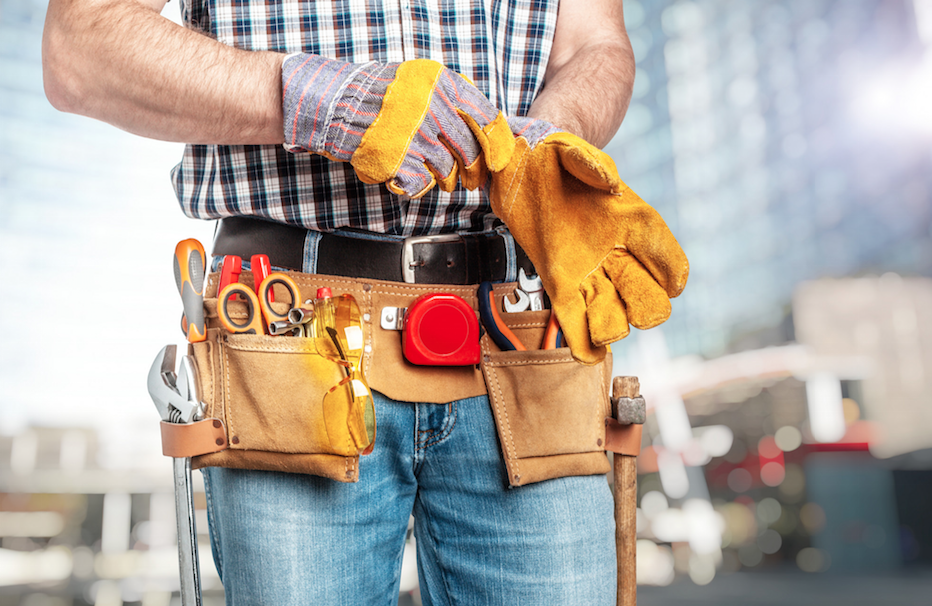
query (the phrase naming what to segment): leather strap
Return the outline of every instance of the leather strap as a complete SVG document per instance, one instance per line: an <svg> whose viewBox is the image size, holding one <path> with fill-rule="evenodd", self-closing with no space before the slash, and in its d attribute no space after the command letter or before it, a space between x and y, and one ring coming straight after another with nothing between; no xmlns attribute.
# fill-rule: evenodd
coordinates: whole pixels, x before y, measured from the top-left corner
<svg viewBox="0 0 932 606"><path fill-rule="evenodd" d="M630 424L624 425L610 417L605 418L606 428L606 434L605 449L615 453L635 457L639 455L641 449L642 439L643 425L639 424Z"/></svg>
<svg viewBox="0 0 932 606"><path fill-rule="evenodd" d="M161 434L163 455L176 458L190 457L222 451L228 448L223 423L218 419L207 419L186 424L178 424L161 421Z"/></svg>
<svg viewBox="0 0 932 606"><path fill-rule="evenodd" d="M425 241L412 244L415 283L470 285L486 281L500 282L506 279L507 257L505 236L495 233L463 234L458 241ZM246 217L229 217L219 221L213 245L213 255L236 255L247 260L254 254L267 254L272 265L303 272L304 247L308 229ZM318 248L318 274L401 282L405 281L403 271L404 240L383 241L322 232ZM517 266L531 276L536 273L526 254L516 245Z"/></svg>

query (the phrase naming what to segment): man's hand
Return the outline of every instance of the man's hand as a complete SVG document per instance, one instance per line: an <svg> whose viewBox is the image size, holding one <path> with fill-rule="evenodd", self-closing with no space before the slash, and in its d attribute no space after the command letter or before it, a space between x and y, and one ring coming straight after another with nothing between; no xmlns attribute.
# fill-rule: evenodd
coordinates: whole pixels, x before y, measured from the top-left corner
<svg viewBox="0 0 932 606"><path fill-rule="evenodd" d="M540 275L573 356L583 363L596 363L605 355L605 346L628 335L630 324L643 330L657 325L668 319L671 309L669 298L679 295L688 279L688 260L660 215L622 182L610 157L583 140L542 121L525 118L513 118L508 121L516 135L516 148L508 167L492 175L490 194L492 207L528 255Z"/></svg>
<svg viewBox="0 0 932 606"><path fill-rule="evenodd" d="M288 57L283 64L282 79L285 147L290 151L316 153L337 161L351 162L361 182L385 183L392 192L415 198L422 196L438 183L443 191L452 191L460 178L467 188L474 189L482 184L489 170L501 170L507 163L514 148L514 139L504 116L479 90L463 77L433 61L421 59L397 64L356 64L333 60L310 54L296 54Z"/></svg>

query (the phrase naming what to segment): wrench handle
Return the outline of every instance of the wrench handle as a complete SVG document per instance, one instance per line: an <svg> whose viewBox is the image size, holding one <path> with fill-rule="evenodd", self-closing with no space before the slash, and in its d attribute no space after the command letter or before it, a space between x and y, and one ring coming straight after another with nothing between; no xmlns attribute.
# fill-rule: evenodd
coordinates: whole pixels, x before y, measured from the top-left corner
<svg viewBox="0 0 932 606"><path fill-rule="evenodd" d="M173 459L174 488L179 560L181 602L183 606L202 606L202 595L199 566L197 536L193 495L191 461L190 457Z"/></svg>

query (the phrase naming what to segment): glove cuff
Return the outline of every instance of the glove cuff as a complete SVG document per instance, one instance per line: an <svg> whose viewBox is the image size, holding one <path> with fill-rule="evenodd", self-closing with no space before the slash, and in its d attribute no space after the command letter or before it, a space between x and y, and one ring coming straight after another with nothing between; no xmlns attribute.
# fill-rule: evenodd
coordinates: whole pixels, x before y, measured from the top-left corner
<svg viewBox="0 0 932 606"><path fill-rule="evenodd" d="M523 137L529 144L530 148L534 147L549 136L562 131L559 128L548 122L528 117L508 117L508 124L513 132L515 137Z"/></svg>
<svg viewBox="0 0 932 606"><path fill-rule="evenodd" d="M346 80L341 88L333 93L334 101L330 103L329 114L326 120L326 131L321 134L320 140L315 142L321 149L316 152L340 161L349 161L361 144L363 135L376 119L381 110L387 89L396 76L398 64L379 64L373 62L356 66L355 70Z"/></svg>
<svg viewBox="0 0 932 606"><path fill-rule="evenodd" d="M337 161L348 161L359 144L362 134L373 121L378 113L385 90L394 77L395 66L374 63L356 64L324 58L318 55L301 53L287 56L282 66L282 89L285 149L292 152L309 152L323 155Z"/></svg>

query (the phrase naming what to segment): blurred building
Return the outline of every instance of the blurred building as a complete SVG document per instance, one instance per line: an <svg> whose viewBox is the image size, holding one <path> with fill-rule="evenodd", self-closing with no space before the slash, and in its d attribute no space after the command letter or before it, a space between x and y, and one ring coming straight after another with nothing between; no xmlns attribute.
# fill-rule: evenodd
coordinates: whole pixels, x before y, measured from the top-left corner
<svg viewBox="0 0 932 606"><path fill-rule="evenodd" d="M765 0L751 3L723 0L625 1L625 15L638 66L633 100L621 131L607 148L624 180L664 216L691 260L691 279L666 325L615 344L616 374L636 374L651 408L640 462L639 581L666 586L679 574L703 585L729 570L876 573L932 564L932 533L925 513L932 505L932 390L932 299L932 227L932 3L925 0Z"/></svg>
<svg viewBox="0 0 932 606"><path fill-rule="evenodd" d="M642 382L642 391L650 407L640 465L639 546L639 572L644 583L667 585L678 572L706 585L718 574L741 570L823 572L877 575L932 567L932 527L927 516L932 504L932 384L932 278L903 278L893 273L881 277L822 280L802 283L796 288L792 310L794 341L708 359L697 356L667 357L662 331L643 333L630 364Z"/></svg>
<svg viewBox="0 0 932 606"><path fill-rule="evenodd" d="M672 354L719 355L732 349L741 335L779 327L789 308L792 290L800 280L891 272L907 275L932 275L932 112L932 24L928 0L759 0L751 3L726 0L625 0L625 15L637 62L634 96L623 126L606 150L615 160L623 180L664 215L692 262L690 281L664 328ZM627 343L615 347L623 354Z"/></svg>

